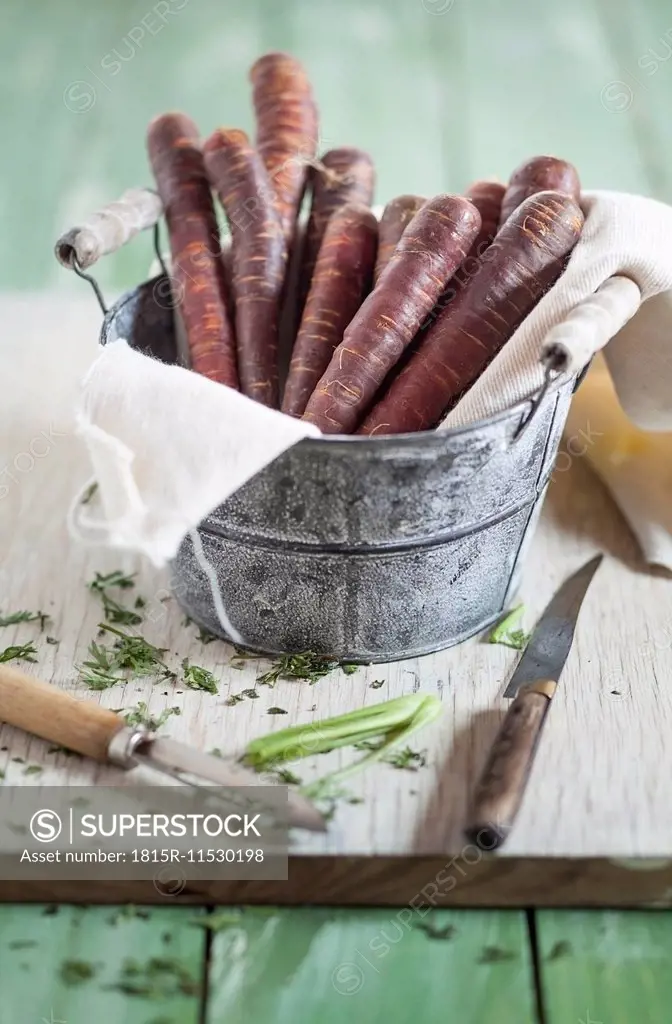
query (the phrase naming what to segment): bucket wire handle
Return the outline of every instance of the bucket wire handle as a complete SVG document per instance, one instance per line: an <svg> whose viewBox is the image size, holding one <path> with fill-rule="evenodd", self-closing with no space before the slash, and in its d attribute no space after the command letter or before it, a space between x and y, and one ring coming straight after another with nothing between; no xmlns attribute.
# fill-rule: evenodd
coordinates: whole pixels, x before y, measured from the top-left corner
<svg viewBox="0 0 672 1024"><path fill-rule="evenodd" d="M73 253L71 267L75 274L89 283L94 293L104 316L108 313L108 308L106 304L100 287L97 281L92 275L85 272L81 267L77 259Z"/></svg>
<svg viewBox="0 0 672 1024"><path fill-rule="evenodd" d="M544 369L544 377L541 387L532 400L530 411L519 426L513 436L512 443L517 443L528 429L552 385L563 372L566 360L562 352L551 349L542 358Z"/></svg>
<svg viewBox="0 0 672 1024"><path fill-rule="evenodd" d="M169 274L163 256L160 246L160 223L157 219L153 229L153 246L156 257L164 277L168 278Z"/></svg>
<svg viewBox="0 0 672 1024"><path fill-rule="evenodd" d="M108 313L108 308L106 304L100 287L94 276L85 272L82 268L73 252L70 265L72 270L81 278L89 283L95 295L104 316ZM163 276L168 277L168 272L160 247L160 231L159 222L157 221L153 228L153 244L155 255L160 266Z"/></svg>

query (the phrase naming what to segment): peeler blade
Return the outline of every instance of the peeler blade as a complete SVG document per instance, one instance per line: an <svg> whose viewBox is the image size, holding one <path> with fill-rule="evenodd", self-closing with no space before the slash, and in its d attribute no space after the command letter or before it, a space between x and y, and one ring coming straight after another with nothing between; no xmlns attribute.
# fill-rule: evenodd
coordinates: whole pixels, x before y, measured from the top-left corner
<svg viewBox="0 0 672 1024"><path fill-rule="evenodd" d="M260 787L277 784L229 759L225 759L199 751L170 738L156 737L145 742L138 752L138 761L175 777L182 773L200 778L214 785L231 787L250 786ZM300 793L289 788L288 795L289 826L317 832L325 832L327 828L324 818L315 805Z"/></svg>

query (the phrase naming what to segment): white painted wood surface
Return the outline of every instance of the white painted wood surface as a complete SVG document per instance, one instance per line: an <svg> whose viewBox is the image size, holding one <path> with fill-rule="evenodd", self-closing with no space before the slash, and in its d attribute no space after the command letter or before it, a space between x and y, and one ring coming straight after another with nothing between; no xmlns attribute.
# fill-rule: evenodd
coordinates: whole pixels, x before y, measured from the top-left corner
<svg viewBox="0 0 672 1024"><path fill-rule="evenodd" d="M370 666L348 676L338 670L315 684L280 681L273 690L260 686L261 698L226 707L226 697L250 686L268 664L251 662L241 671L230 667L232 649L223 643L202 644L173 599L165 601L167 576L134 559L97 549L85 549L69 538L64 520L71 498L90 474L86 456L74 434L72 412L78 378L94 356L99 318L92 296L6 296L0 300L0 375L3 397L0 412L0 612L42 609L53 619L42 634L34 623L0 629L0 646L35 641L39 662L21 667L83 698L100 699L107 707L128 708L145 699L153 712L178 704L183 715L169 719L164 731L199 747L240 751L248 739L287 724L305 723L417 690L440 695L446 710L441 720L412 742L428 751L428 766L413 773L382 765L353 780L350 788L364 803L341 806L325 839L296 834L296 851L343 853L460 853L466 799L506 705L500 697L517 652L473 640L445 653L386 666ZM564 456L559 463L525 572L521 596L526 604L525 626L530 627L561 580L599 548L608 554L584 607L575 644L547 723L521 813L504 855L672 857L672 576L645 567L616 507L583 460ZM215 672L220 684L219 697L145 679L91 695L76 676L100 617L100 605L86 585L96 571L139 571L136 592L148 600L141 632L148 640L169 649L169 662L177 668L184 657ZM81 784L123 780L120 772L48 752L49 745L4 726L0 728L0 766L7 784ZM295 766L304 779L316 777L351 754L338 752ZM24 775L26 763L44 766L42 775ZM272 705L287 708L287 716L267 716ZM58 645L47 644L46 635L59 639Z"/></svg>

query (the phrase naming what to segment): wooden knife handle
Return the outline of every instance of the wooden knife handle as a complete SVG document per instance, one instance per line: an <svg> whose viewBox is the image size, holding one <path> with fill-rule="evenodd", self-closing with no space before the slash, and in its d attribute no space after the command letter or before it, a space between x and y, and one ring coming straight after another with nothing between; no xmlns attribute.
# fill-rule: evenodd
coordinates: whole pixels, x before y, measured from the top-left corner
<svg viewBox="0 0 672 1024"><path fill-rule="evenodd" d="M41 738L100 761L106 761L110 740L124 725L124 721L114 713L90 701L77 700L53 686L38 680L15 668L2 664L0 668L0 720Z"/></svg>
<svg viewBox="0 0 672 1024"><path fill-rule="evenodd" d="M557 684L552 681L539 681L522 688L512 703L501 725L473 796L465 830L466 836L483 850L492 850L500 846L508 835L520 806L535 754L540 733Z"/></svg>

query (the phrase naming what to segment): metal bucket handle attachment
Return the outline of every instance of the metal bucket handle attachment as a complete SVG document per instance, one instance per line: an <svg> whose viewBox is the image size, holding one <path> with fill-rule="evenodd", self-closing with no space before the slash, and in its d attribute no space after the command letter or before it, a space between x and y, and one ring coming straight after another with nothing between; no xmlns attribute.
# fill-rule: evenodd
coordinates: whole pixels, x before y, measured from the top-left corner
<svg viewBox="0 0 672 1024"><path fill-rule="evenodd" d="M70 229L59 238L55 246L55 255L59 262L90 284L104 315L108 312L100 287L94 277L85 272L104 255L115 252L141 231L152 228L154 249L164 274L166 270L159 244L159 224L163 211L163 206L157 192L146 188L134 188L126 191L118 201L109 204L93 214L89 220L80 225Z"/></svg>
<svg viewBox="0 0 672 1024"><path fill-rule="evenodd" d="M562 367L557 366L553 359L546 357L542 357L541 361L544 368L544 379L540 388L532 400L529 412L524 417L514 434L511 443L514 444L518 443L522 437L527 431L549 390L554 383L562 373Z"/></svg>

